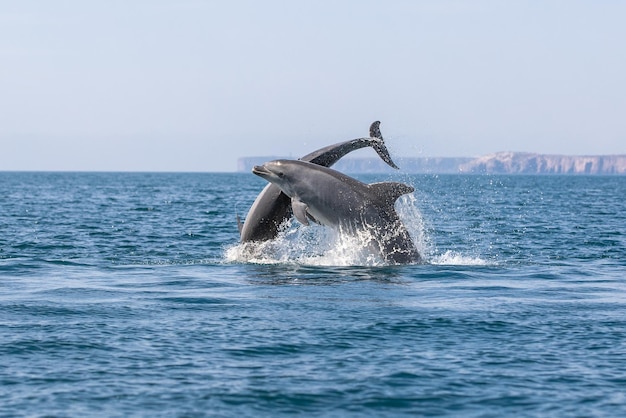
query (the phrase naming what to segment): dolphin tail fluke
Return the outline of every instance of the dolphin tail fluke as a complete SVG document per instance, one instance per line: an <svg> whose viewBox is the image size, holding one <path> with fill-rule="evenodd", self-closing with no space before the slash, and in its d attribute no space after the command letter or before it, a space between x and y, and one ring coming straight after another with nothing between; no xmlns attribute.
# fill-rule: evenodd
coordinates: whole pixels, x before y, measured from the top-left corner
<svg viewBox="0 0 626 418"><path fill-rule="evenodd" d="M372 146L373 148L377 153L383 161L393 168L398 169L400 168L393 162L387 148L382 140L379 141L376 141Z"/></svg>
<svg viewBox="0 0 626 418"><path fill-rule="evenodd" d="M383 161L393 168L398 169L400 168L394 163L384 142L380 128L380 121L376 121L371 124L369 131L370 133L370 137L377 139L377 141L373 142L372 147L377 153Z"/></svg>
<svg viewBox="0 0 626 418"><path fill-rule="evenodd" d="M379 127L381 122L380 121L376 121L371 124L369 129L370 137L375 138L377 138L383 141L384 141Z"/></svg>

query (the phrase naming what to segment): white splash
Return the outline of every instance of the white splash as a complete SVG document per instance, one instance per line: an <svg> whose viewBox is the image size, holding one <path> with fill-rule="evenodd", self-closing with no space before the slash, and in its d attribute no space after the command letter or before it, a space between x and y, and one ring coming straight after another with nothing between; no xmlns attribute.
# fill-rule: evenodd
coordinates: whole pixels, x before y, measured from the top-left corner
<svg viewBox="0 0 626 418"><path fill-rule="evenodd" d="M470 266L479 266L492 265L493 263L478 257L467 256L451 251L446 251L445 253L431 257L429 260L429 263L435 265L447 265Z"/></svg>
<svg viewBox="0 0 626 418"><path fill-rule="evenodd" d="M427 233L426 232L426 224L417 204L417 199L413 193L411 193L400 197L396 202L395 209L402 222L407 229L416 248L425 260L428 259L428 255L432 252L431 244Z"/></svg>
<svg viewBox="0 0 626 418"><path fill-rule="evenodd" d="M493 262L477 257L464 255L450 250L446 251L442 254L438 254L431 241L426 223L418 208L417 199L414 194L408 194L399 198L396 204L396 210L402 221L408 230L413 240L416 247L422 256L425 263L435 265L481 266L494 264Z"/></svg>
<svg viewBox="0 0 626 418"><path fill-rule="evenodd" d="M381 266L385 264L381 257L372 252L369 247L372 238L366 234L349 235L319 225L303 226L298 224L287 226L274 240L257 243L252 242L239 244L228 248L225 255L226 261L233 262L243 262L261 264L292 264L316 266Z"/></svg>
<svg viewBox="0 0 626 418"><path fill-rule="evenodd" d="M288 264L314 266L364 266L368 267L383 266L387 265L374 244L377 240L369 232L363 231L356 234L343 233L327 227L316 225L304 226L295 221L287 221L278 236L271 241L241 243L228 247L225 252L225 261L260 264ZM401 220L407 229L417 249L425 263L436 265L487 265L491 263L477 257L470 257L450 251L437 255L430 240L426 224L420 211L414 193L400 197L396 203L396 210Z"/></svg>

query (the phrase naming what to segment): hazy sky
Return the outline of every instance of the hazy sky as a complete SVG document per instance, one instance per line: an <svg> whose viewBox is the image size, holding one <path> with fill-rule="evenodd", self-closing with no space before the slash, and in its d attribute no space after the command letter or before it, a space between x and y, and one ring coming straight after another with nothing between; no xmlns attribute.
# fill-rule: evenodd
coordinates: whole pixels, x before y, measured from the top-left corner
<svg viewBox="0 0 626 418"><path fill-rule="evenodd" d="M393 156L474 156L501 150L572 154L626 154L626 1L286 1L192 1L178 0L62 1L0 0L0 170L235 171L237 157L273 155L299 156L320 147L367 134L369 123L378 119Z"/></svg>

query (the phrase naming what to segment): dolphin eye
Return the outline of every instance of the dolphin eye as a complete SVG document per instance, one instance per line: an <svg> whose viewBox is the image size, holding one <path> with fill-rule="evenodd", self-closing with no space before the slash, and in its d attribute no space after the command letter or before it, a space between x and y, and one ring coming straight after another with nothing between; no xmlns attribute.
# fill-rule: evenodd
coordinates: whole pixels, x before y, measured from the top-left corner
<svg viewBox="0 0 626 418"><path fill-rule="evenodd" d="M284 172L278 172L278 176L282 178L285 176Z"/></svg>

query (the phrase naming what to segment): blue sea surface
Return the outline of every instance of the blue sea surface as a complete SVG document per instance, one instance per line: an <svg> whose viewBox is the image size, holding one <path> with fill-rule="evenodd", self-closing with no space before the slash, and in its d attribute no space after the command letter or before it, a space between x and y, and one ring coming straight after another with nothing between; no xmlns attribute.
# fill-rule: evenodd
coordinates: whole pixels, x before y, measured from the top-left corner
<svg viewBox="0 0 626 418"><path fill-rule="evenodd" d="M626 176L366 175L357 177L366 182L394 179L412 184L417 190L396 206L427 262L419 265L387 266L367 256L357 244L329 234L325 228L289 225L277 240L252 250L238 244L237 213L243 216L266 182L250 174L182 173L0 173L0 416L239 416L458 416L481 417L520 416L626 416Z"/></svg>

